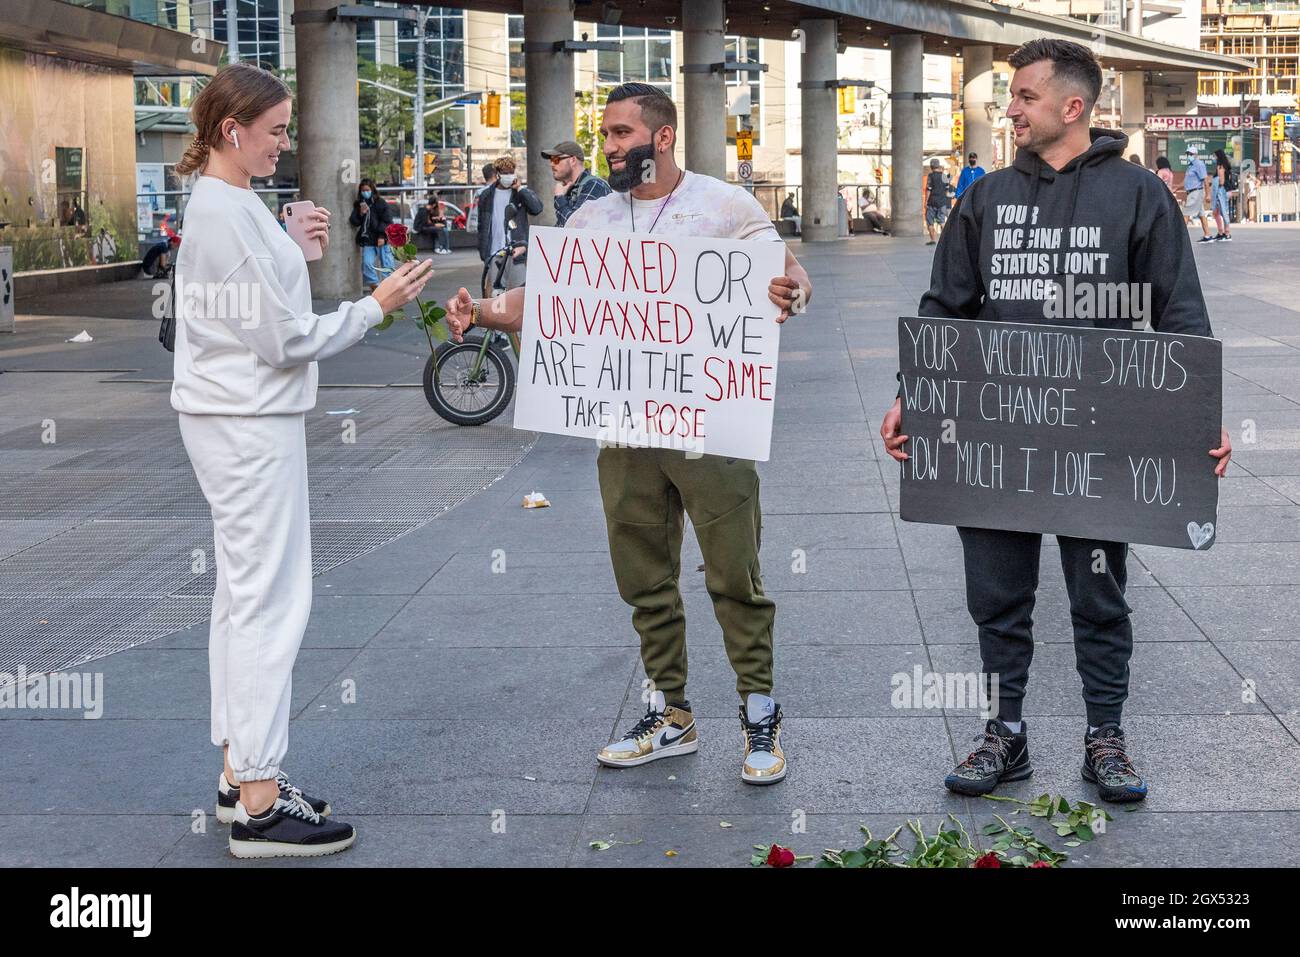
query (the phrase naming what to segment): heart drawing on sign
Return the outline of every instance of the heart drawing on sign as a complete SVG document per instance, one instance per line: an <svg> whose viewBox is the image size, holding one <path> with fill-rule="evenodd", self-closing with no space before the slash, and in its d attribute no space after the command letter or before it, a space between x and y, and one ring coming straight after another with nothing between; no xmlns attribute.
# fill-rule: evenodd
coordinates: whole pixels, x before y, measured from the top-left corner
<svg viewBox="0 0 1300 957"><path fill-rule="evenodd" d="M1194 549L1199 549L1213 538L1215 530L1215 525L1211 522L1207 522L1203 525L1199 525L1193 521L1188 523L1187 528L1187 532Z"/></svg>

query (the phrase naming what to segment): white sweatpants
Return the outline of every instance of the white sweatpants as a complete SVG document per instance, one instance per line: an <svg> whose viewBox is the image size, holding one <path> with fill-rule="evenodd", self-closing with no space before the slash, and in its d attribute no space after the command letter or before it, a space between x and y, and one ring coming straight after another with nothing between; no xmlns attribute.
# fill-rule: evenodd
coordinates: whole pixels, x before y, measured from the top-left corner
<svg viewBox="0 0 1300 957"><path fill-rule="evenodd" d="M239 782L274 778L287 751L292 669L309 617L312 595L312 571L304 414L250 416L178 414L182 439L213 517L216 574L209 642L212 742L219 746L229 744L229 761Z"/></svg>

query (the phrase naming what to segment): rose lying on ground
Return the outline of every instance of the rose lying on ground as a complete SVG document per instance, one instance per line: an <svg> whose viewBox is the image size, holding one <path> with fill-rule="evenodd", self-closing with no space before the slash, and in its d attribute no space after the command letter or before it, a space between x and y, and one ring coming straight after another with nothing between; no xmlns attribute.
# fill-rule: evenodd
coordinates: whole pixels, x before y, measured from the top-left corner
<svg viewBox="0 0 1300 957"><path fill-rule="evenodd" d="M766 862L769 866L776 867L789 867L794 865L795 861L795 856L792 850L773 843L770 849Z"/></svg>
<svg viewBox="0 0 1300 957"><path fill-rule="evenodd" d="M994 853L990 852L976 859L971 866L974 868L1001 868L1001 862L998 856Z"/></svg>

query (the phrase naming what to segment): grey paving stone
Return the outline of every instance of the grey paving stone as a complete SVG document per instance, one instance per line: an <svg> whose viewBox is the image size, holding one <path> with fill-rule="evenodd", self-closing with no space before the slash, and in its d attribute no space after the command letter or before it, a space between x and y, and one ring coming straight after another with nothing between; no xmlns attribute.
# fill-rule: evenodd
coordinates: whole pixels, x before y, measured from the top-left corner
<svg viewBox="0 0 1300 957"><path fill-rule="evenodd" d="M622 700L630 679L632 655L626 650L577 646L562 648L428 648L391 647L363 649L340 670L301 713L306 719L425 719L488 720L516 714L524 724L527 716L547 713L560 701L569 717L597 717L611 714ZM340 688L345 680L355 689L355 700L344 701Z"/></svg>
<svg viewBox="0 0 1300 957"><path fill-rule="evenodd" d="M1270 641L1225 642L1220 649L1244 679L1253 682L1254 695L1273 712L1300 713L1300 661L1293 643ZM1242 689L1242 696L1248 696L1250 689Z"/></svg>
<svg viewBox="0 0 1300 957"><path fill-rule="evenodd" d="M1300 795L1293 784L1300 769L1300 745L1273 716L1255 714L1224 716L1168 716L1132 715L1124 719L1129 754L1148 782L1149 794L1143 805L1153 811L1202 811L1219 812L1300 810ZM1048 718L1028 719L1030 749L1034 772L1032 778L1000 787L998 793L1029 800L1045 792L1096 803L1096 788L1081 779L1083 728L1078 718ZM970 748L961 742L979 731L979 719L953 720L953 732L964 751Z"/></svg>
<svg viewBox="0 0 1300 957"><path fill-rule="evenodd" d="M188 816L145 814L7 814L0 814L0 866L11 868L94 867L98 868L151 867L161 864L189 830L191 820Z"/></svg>
<svg viewBox="0 0 1300 957"><path fill-rule="evenodd" d="M1230 713L1267 713L1264 704L1243 702L1242 676L1233 668L1238 662L1225 660L1223 653L1209 642L1137 643L1130 664L1130 695L1124 709L1126 715L1223 715ZM1077 672L1074 646L1062 643L1036 645L1024 703L1025 717L1054 716L1084 716L1081 680ZM982 669L977 645L930 645L934 671L942 675L974 675ZM960 715L978 714L978 701L971 700L970 705L956 710ZM966 684L954 686L964 704Z"/></svg>
<svg viewBox="0 0 1300 957"><path fill-rule="evenodd" d="M924 645L819 646L807 645L782 646L779 642L774 649L774 697L780 703L784 714L791 718L892 717L907 713L896 707L893 691L896 676L911 677L915 664L930 670L930 655ZM697 719L716 718L735 723L741 699L736 690L736 678L720 639L716 642L690 641L688 651L689 656L687 695ZM629 728L645 711L645 673L638 663L623 703L619 731Z"/></svg>
<svg viewBox="0 0 1300 957"><path fill-rule="evenodd" d="M942 718L789 718L783 725L783 745L791 766L786 780L764 788L747 785L740 780L741 749L739 729L733 719L700 719L700 748L696 754L657 761L641 767L599 770L587 807L589 813L626 814L630 813L711 814L746 813L788 815L797 808L810 813L883 813L962 812L962 799L947 792L940 783L955 761Z"/></svg>
<svg viewBox="0 0 1300 957"><path fill-rule="evenodd" d="M292 771L295 781L311 782L318 793L327 793L342 820L349 814L408 814L412 808L436 808L440 813L483 814L502 808L509 814L569 814L583 811L596 770L595 754L608 738L613 718L528 723L529 733L521 737L522 716L508 711L494 720L364 720L330 719L297 721L292 732Z"/></svg>
<svg viewBox="0 0 1300 957"><path fill-rule="evenodd" d="M798 862L797 868L812 868L825 849L860 848L865 838L862 827L870 828L872 838L883 839L905 824L905 815L798 813L785 814L671 814L586 815L571 852L570 866L611 868L616 867L712 867L721 868L750 867L755 845L779 844L814 860ZM941 826L954 826L946 814L927 813L913 816L930 836ZM958 813L956 817L976 847L983 847L976 823L969 815ZM916 841L906 826L897 841L909 851ZM613 844L603 851L590 846L594 840Z"/></svg>
<svg viewBox="0 0 1300 957"><path fill-rule="evenodd" d="M415 595L370 643L372 648L480 647L485 648L514 647L582 646L639 647L639 641L631 625L631 610L617 594L572 595L542 593L505 599L495 595L469 594Z"/></svg>
<svg viewBox="0 0 1300 957"><path fill-rule="evenodd" d="M1227 585L1285 585L1300 584L1300 543L1290 542L1264 544L1223 542L1214 544L1208 551L1194 552L1184 549L1163 549L1150 546L1134 546L1134 551L1159 583L1168 588L1194 586Z"/></svg>
<svg viewBox="0 0 1300 957"><path fill-rule="evenodd" d="M1162 587L1134 587L1127 590L1126 598L1131 608L1135 642L1158 641L1194 641L1206 639L1197 626ZM914 594L927 641L935 643L977 643L979 634L967 611L964 585L960 588L915 590ZM1041 582L1033 616L1035 641L1074 643L1067 595L1062 582Z"/></svg>
<svg viewBox="0 0 1300 957"><path fill-rule="evenodd" d="M456 553L420 591L420 595L474 593L519 596L538 594L573 594L616 593L617 589L607 551L545 551L508 549L499 557L486 550L472 554ZM494 571L494 565L503 571Z"/></svg>
<svg viewBox="0 0 1300 957"><path fill-rule="evenodd" d="M1169 588L1169 593L1211 641L1222 642L1275 640L1295 643L1300 634L1297 624L1300 619L1300 585L1241 585L1229 586L1209 585L1205 586Z"/></svg>
<svg viewBox="0 0 1300 957"><path fill-rule="evenodd" d="M357 829L357 841L346 852L321 858L308 858L291 862L294 867L423 867L510 867L551 868L563 865L582 820L576 815L546 815L515 813L493 816L490 811L480 814L416 814L350 814L345 820ZM283 868L290 863L283 860L238 860L228 853L228 829L216 824L200 835L188 834L175 842L160 864L165 867Z"/></svg>

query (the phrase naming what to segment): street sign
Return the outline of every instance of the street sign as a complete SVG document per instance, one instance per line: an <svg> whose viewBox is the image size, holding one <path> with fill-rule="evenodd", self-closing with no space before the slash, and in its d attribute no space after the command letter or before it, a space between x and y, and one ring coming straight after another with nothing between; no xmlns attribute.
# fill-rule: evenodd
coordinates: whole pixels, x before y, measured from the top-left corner
<svg viewBox="0 0 1300 957"><path fill-rule="evenodd" d="M1150 116L1145 118L1145 131L1150 132L1196 132L1227 131L1251 129L1254 121L1252 117L1238 114L1234 115L1202 116L1196 115Z"/></svg>
<svg viewBox="0 0 1300 957"><path fill-rule="evenodd" d="M739 128L736 133L737 160L753 160L753 131Z"/></svg>
<svg viewBox="0 0 1300 957"><path fill-rule="evenodd" d="M738 165L738 178L743 181L748 181L752 179L753 169L751 160L741 160Z"/></svg>

